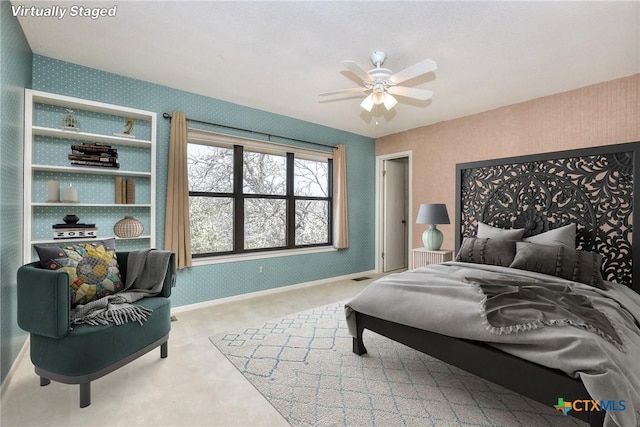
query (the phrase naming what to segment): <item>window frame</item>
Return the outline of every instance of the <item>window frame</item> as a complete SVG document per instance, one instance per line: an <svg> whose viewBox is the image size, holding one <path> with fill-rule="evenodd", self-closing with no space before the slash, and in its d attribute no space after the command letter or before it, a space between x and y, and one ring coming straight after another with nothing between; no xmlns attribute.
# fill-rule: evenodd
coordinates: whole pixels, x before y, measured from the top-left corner
<svg viewBox="0 0 640 427"><path fill-rule="evenodd" d="M256 255L263 253L275 253L279 251L306 250L316 248L328 248L333 246L333 153L307 149L277 143L260 141L188 128L188 144L198 144L233 149L233 188L231 193L221 192L189 191L189 198L196 197L230 198L234 207L233 220L233 247L232 251L211 252L192 254L192 260L213 259L221 257ZM276 247L245 249L245 199L265 199L284 200L286 204L285 239L285 245ZM244 193L244 179L243 175L244 163L243 151L247 151L286 156L286 187L284 195L249 193ZM327 202L327 242L317 243L297 245L295 241L296 201L301 200L322 201ZM295 159L300 159L327 162L327 197L315 196L295 196Z"/></svg>

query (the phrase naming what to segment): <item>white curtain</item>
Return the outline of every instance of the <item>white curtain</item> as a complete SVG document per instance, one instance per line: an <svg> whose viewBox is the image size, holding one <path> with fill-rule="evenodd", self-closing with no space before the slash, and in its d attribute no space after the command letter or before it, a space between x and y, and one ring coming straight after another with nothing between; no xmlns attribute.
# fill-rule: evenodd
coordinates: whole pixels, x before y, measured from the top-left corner
<svg viewBox="0 0 640 427"><path fill-rule="evenodd" d="M165 234L165 242L164 249L176 252L177 266L180 269L192 266L191 252L191 242L189 208L189 196L187 166L187 125L185 113L180 112L173 112L171 122L171 128L169 154L166 209Z"/></svg>
<svg viewBox="0 0 640 427"><path fill-rule="evenodd" d="M348 216L347 195L346 168L346 148L342 143L334 149L333 156L333 219L334 247L341 249L349 248Z"/></svg>

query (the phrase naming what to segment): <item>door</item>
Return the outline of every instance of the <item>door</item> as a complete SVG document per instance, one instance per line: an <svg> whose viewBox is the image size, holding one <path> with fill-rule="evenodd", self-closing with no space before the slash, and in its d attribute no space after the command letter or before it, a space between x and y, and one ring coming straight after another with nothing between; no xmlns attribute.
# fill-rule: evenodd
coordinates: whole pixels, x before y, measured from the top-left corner
<svg viewBox="0 0 640 427"><path fill-rule="evenodd" d="M383 166L383 271L387 272L408 267L407 221L408 199L407 185L408 163L407 158L400 159L384 160Z"/></svg>

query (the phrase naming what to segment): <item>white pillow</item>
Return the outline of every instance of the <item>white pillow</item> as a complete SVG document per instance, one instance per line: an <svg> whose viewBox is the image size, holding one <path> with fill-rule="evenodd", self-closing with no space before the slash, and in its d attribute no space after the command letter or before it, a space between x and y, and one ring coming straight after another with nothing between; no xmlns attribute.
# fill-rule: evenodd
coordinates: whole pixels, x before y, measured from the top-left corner
<svg viewBox="0 0 640 427"><path fill-rule="evenodd" d="M477 238L486 238L500 240L521 240L525 232L525 228L519 229L504 229L495 227L479 222L478 225Z"/></svg>
<svg viewBox="0 0 640 427"><path fill-rule="evenodd" d="M568 225L554 229L523 239L523 241L542 245L551 246L561 245L575 250L576 232L576 224L573 223Z"/></svg>

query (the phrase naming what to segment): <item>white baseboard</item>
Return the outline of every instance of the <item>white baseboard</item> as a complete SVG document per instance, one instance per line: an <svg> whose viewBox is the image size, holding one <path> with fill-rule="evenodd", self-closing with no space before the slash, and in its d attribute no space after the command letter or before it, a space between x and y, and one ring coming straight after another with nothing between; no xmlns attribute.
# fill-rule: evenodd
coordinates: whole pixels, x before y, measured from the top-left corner
<svg viewBox="0 0 640 427"><path fill-rule="evenodd" d="M346 275L328 278L314 281L291 285L284 286L275 288L227 297L176 307L171 310L172 314L184 312L222 304L239 301L262 296L298 289L327 284L333 282L343 280L348 280L367 275L376 274L374 269L368 271L360 272Z"/></svg>
<svg viewBox="0 0 640 427"><path fill-rule="evenodd" d="M15 358L9 371L3 381L0 390L0 399L4 399L5 394L8 389L13 376L18 367L22 360L28 352L30 339L29 335L27 335L24 343L16 358Z"/></svg>

